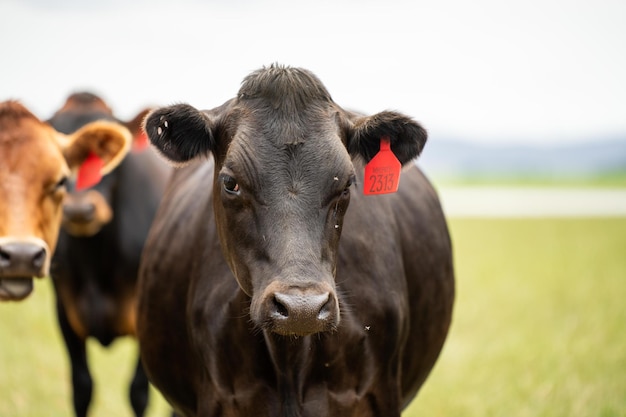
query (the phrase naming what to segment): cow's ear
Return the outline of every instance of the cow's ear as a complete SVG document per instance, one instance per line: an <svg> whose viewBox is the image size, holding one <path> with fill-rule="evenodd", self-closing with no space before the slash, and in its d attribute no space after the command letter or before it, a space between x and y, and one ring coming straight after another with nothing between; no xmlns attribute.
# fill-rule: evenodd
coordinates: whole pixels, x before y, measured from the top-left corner
<svg viewBox="0 0 626 417"><path fill-rule="evenodd" d="M143 124L145 119L152 109L150 108L146 108L141 111L132 119L128 121L123 123L129 130L133 138L132 147L132 152L140 152L146 149L149 144L148 140L147 135L143 128Z"/></svg>
<svg viewBox="0 0 626 417"><path fill-rule="evenodd" d="M347 124L347 149L352 156L360 155L367 163L379 152L381 137L389 137L392 151L403 165L419 156L427 140L427 132L423 127L409 117L396 112L384 111L371 116L351 116Z"/></svg>
<svg viewBox="0 0 626 417"><path fill-rule="evenodd" d="M84 126L72 134L67 136L63 144L63 153L68 164L71 169L77 168L92 154L98 157L102 160L101 175L106 174L115 168L122 160L126 155L130 147L132 139L131 135L127 128L118 123L107 121L95 121Z"/></svg>
<svg viewBox="0 0 626 417"><path fill-rule="evenodd" d="M128 121L123 123L128 129L134 137L144 132L142 126L147 116L152 110L151 108L145 108L138 113L135 117Z"/></svg>
<svg viewBox="0 0 626 417"><path fill-rule="evenodd" d="M178 104L172 106L160 108L153 111L145 118L144 127L149 139L155 148L172 163L177 164L184 163L200 155L205 155L216 149L211 120L203 113L188 104Z"/></svg>

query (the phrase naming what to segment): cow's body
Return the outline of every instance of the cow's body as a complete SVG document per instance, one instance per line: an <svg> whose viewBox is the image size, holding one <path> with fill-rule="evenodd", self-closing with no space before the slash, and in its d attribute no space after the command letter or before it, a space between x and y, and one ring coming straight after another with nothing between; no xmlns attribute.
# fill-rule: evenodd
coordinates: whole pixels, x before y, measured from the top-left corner
<svg viewBox="0 0 626 417"><path fill-rule="evenodd" d="M57 297L58 322L64 338L71 362L75 413L79 416L86 415L92 392L92 380L89 372L86 354L86 339L91 336L107 347L116 337L135 335L136 312L136 288L140 256L147 235L171 170L150 148L142 152L130 152L119 166L93 187L83 191L72 191L64 206L64 220L52 266L52 276ZM112 118L111 112L99 98L88 93L71 95L66 104L49 122L59 130L70 132L80 128L82 124L94 119ZM130 391L130 399L136 415L143 415L147 404L148 383L139 360Z"/></svg>
<svg viewBox="0 0 626 417"><path fill-rule="evenodd" d="M180 107L158 110L147 119L146 128L154 144L174 162L191 158L208 145L215 158L197 160L175 172L146 245L141 274L138 331L142 355L150 379L180 413L187 416L334 416L399 416L402 408L414 397L436 361L448 331L454 295L452 256L447 228L436 193L413 163L403 171L400 189L396 194L371 197L362 195L350 183L362 184L363 163L358 155L351 162L346 147L367 160L374 154L368 149L360 151L369 132L391 134L392 148L406 163L420 151L402 149L401 139L417 138L419 148L425 140L415 123L395 113L382 114L363 131L363 120L335 105L315 77L304 71L272 67L253 74L244 83L238 98L197 118L192 109ZM178 136L178 131L204 118L208 126ZM182 140L192 143L196 150L189 153ZM341 117L350 127L342 131ZM265 75L276 76L271 82L264 79ZM361 144L350 142L359 135Z"/></svg>
<svg viewBox="0 0 626 417"><path fill-rule="evenodd" d="M40 120L21 104L15 101L0 102L0 301L12 300L17 301L26 298L33 289L33 277L43 277L49 275L50 259L55 249L62 218L62 204L67 194L68 178L87 158L90 153L100 156L104 163L101 171L108 172L115 167L126 154L131 140L128 130L120 125L107 122L90 123L71 135L62 134Z"/></svg>

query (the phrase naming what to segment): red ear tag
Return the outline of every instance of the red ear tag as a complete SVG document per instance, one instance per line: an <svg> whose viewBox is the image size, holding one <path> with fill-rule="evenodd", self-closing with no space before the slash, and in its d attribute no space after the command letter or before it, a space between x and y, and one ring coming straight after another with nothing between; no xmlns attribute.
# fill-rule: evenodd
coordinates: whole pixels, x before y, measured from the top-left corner
<svg viewBox="0 0 626 417"><path fill-rule="evenodd" d="M402 165L390 148L390 144L389 137L383 136L381 139L379 152L375 155L365 167L365 173L363 193L366 195L373 195L391 193L395 193L398 189Z"/></svg>
<svg viewBox="0 0 626 417"><path fill-rule="evenodd" d="M148 138L145 132L142 131L141 133L134 137L132 148L132 152L139 153L137 152L141 152L144 150L148 147Z"/></svg>
<svg viewBox="0 0 626 417"><path fill-rule="evenodd" d="M76 190L79 191L93 186L100 182L102 176L101 171L104 165L104 163L102 159L93 153L90 153L78 170L76 185Z"/></svg>

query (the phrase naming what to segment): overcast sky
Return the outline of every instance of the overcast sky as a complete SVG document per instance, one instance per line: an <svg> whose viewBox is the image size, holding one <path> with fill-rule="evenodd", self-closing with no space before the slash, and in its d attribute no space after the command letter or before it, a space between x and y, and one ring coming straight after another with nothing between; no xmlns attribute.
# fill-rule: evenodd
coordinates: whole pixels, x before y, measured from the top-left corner
<svg viewBox="0 0 626 417"><path fill-rule="evenodd" d="M213 108L235 95L245 74L274 62L311 69L323 81L338 105L369 113L390 109L402 111L420 121L434 137L447 137L493 143L508 141L540 143L592 140L608 135L626 135L626 0L528 0L522 1L482 0L383 0L317 0L313 1L191 0L103 0L94 2L74 0L0 0L0 99L19 99L43 119L50 117L72 91L90 90L104 97L121 119L128 119L145 106L187 102L201 109Z"/></svg>

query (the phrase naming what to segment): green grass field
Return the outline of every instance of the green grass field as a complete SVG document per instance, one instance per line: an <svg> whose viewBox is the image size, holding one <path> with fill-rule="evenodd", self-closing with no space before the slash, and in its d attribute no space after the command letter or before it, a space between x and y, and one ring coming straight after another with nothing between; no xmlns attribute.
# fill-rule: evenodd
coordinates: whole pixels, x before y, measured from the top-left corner
<svg viewBox="0 0 626 417"><path fill-rule="evenodd" d="M543 174L534 175L530 174L504 174L498 175L488 174L482 175L478 174L472 175L448 176L434 175L432 179L434 183L440 186L498 186L521 187L549 187L572 188L594 188L598 187L621 188L626 187L626 171L615 171L592 175L585 174L573 175L556 175L552 176Z"/></svg>
<svg viewBox="0 0 626 417"><path fill-rule="evenodd" d="M439 362L419 395L406 412L405 416L557 417L626 416L626 219L536 220L469 220L455 219L450 222L456 257L458 296L451 333Z"/></svg>
<svg viewBox="0 0 626 417"><path fill-rule="evenodd" d="M450 336L438 363L419 395L402 416L497 417L601 417L626 416L626 218L614 219L562 219L523 220L451 219L450 226L454 243L457 278L457 301ZM71 416L67 361L55 321L50 282L40 281L30 299L20 304L0 304L0 416L21 417ZM109 350L94 343L89 346L96 386L92 417L132 416L126 397L127 387L133 368L136 348L131 339L117 341ZM149 416L168 416L168 407L154 391Z"/></svg>

